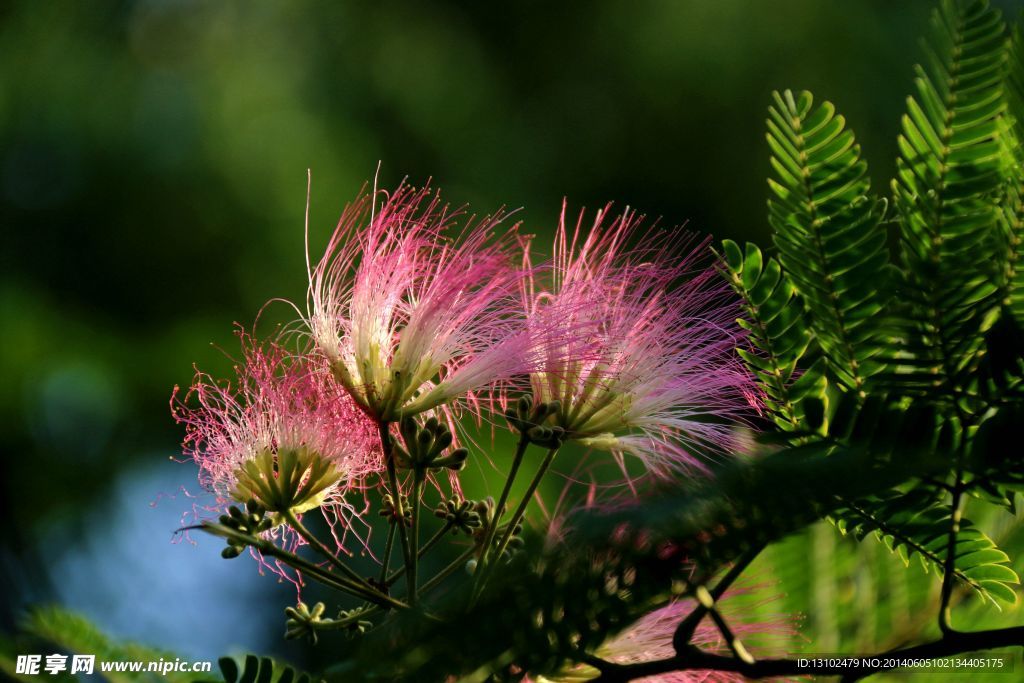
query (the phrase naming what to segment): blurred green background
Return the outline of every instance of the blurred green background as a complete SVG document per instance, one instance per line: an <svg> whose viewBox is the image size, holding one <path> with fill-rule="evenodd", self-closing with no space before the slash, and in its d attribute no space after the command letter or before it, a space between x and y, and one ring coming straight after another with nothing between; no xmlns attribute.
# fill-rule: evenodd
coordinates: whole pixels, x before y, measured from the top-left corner
<svg viewBox="0 0 1024 683"><path fill-rule="evenodd" d="M2 571L14 594L0 616L8 631L26 606L57 600L82 611L117 636L147 640L194 657L213 658L232 647L281 652L303 663L309 653L281 642L281 606L295 594L256 572L250 560L221 561L218 542L170 543L196 483L192 465L172 463L181 435L166 406L173 385L189 383L194 362L216 373L230 368L221 350L237 349L231 323L252 324L260 307L274 296L301 302L304 295L303 226L307 168L312 169L312 240L314 253L324 244L341 209L382 162L381 186L432 179L450 201L484 212L516 206L528 232L550 233L563 199L593 208L611 200L721 238L767 240L765 111L773 88L807 88L837 104L859 136L876 186L883 191L894 167L896 134L932 2L786 0L547 3L221 2L174 0L39 3L26 0L0 6L0 323L0 417L4 432ZM877 630L818 614L809 626L838 644L872 640ZM810 584L804 574L791 580L819 599L857 587ZM860 551L829 539L827 546L848 559Z"/></svg>

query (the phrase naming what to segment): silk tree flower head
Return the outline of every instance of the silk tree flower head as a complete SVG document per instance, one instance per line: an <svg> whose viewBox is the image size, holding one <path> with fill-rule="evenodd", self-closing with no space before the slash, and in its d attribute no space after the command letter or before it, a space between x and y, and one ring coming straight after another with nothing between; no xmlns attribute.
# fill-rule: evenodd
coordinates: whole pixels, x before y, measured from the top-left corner
<svg viewBox="0 0 1024 683"><path fill-rule="evenodd" d="M566 346L550 351L542 372L532 373L534 401L559 401L555 422L569 438L589 447L638 456L650 471L661 474L702 469L707 458L739 446L735 423L749 413L755 386L733 351L742 337L736 321L740 309L726 286L705 258L706 241L694 245L693 236L682 232L641 235L642 218L628 211L608 221L609 207L597 213L589 232L584 232L582 211L573 230L567 227L564 206L555 239L548 283L532 277L522 293L531 329L542 330L563 325L579 331L564 336Z"/></svg>
<svg viewBox="0 0 1024 683"><path fill-rule="evenodd" d="M254 501L270 512L276 525L285 513L298 514L321 507L332 526L350 517L354 509L345 499L345 493L362 486L369 475L383 471L382 459L375 441L373 426L326 368L313 366L307 357L291 355L275 343L259 344L242 334L243 358L236 366L237 384L220 383L197 369L194 382L182 399L176 386L171 405L176 420L186 426L183 452L198 464L200 484L215 495L219 506Z"/></svg>
<svg viewBox="0 0 1024 683"><path fill-rule="evenodd" d="M448 235L463 215L441 204L438 193L402 184L377 205L376 194L364 194L346 208L321 260L311 271L306 321L315 344L327 358L334 373L364 411L378 421L396 421L414 414L447 408L455 400L477 407L477 393L498 381L524 371L532 345L515 298L522 274L514 262L514 234L495 240L493 230L505 216L499 214L476 221L470 216L457 240Z"/></svg>

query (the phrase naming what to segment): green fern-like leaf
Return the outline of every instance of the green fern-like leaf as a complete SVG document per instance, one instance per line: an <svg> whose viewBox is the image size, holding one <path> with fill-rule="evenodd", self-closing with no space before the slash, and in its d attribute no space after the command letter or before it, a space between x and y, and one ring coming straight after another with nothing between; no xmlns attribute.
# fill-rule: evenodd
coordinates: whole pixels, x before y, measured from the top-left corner
<svg viewBox="0 0 1024 683"><path fill-rule="evenodd" d="M803 308L795 289L776 259L764 257L756 245L748 243L744 251L733 241L726 239L723 243L723 272L744 303L745 317L738 322L749 333L753 350L738 349L739 355L758 380L765 394L765 404L776 424L785 431L792 431L798 428L804 416L799 403L807 396L822 394L824 377L816 368L797 375L797 364L807 354L813 340L802 320Z"/></svg>
<svg viewBox="0 0 1024 683"><path fill-rule="evenodd" d="M996 300L997 203L1002 187L1004 157L999 134L1005 104L1003 85L1005 58L1005 27L998 12L990 8L985 0L966 3L944 1L934 18L927 69L917 67L916 97L908 98L908 113L903 117L897 177L892 184L901 219L901 253L906 272L901 299L906 302L905 363L899 379L904 386L961 391L983 348L983 331Z"/></svg>
<svg viewBox="0 0 1024 683"><path fill-rule="evenodd" d="M314 679L307 674L299 672L290 666L268 657L259 657L250 654L239 658L227 657L221 658L218 662L224 683L313 683Z"/></svg>
<svg viewBox="0 0 1024 683"><path fill-rule="evenodd" d="M805 91L796 96L789 91L774 94L766 126L775 177L768 180L773 196L769 201L769 219L782 266L800 294L810 314L808 322L827 359L831 374L845 387L863 395L866 382L880 369L877 359L882 341L882 313L891 295L889 256L877 202L871 198L866 163L862 160L852 132L828 101L814 108L812 95Z"/></svg>
<svg viewBox="0 0 1024 683"><path fill-rule="evenodd" d="M851 534L860 540L872 533L909 566L911 557L917 556L926 572L932 569L943 570L948 544L951 509L926 487L907 491L896 490L855 501L833 515L840 532ZM994 602L1015 603L1017 598L1012 585L1020 583L1018 576L1009 565L1010 559L991 539L966 519L962 519L954 550L956 579L976 590L982 596Z"/></svg>
<svg viewBox="0 0 1024 683"><path fill-rule="evenodd" d="M986 331L982 358L975 376L976 389L993 405L1024 398L1024 34L1018 25L1012 35L1006 82L1007 111L999 129L1003 152L1003 190L998 207L998 229L996 235L995 274L996 300L999 311L997 321Z"/></svg>
<svg viewBox="0 0 1024 683"><path fill-rule="evenodd" d="M1006 83L1006 97L1008 105L1008 114L1006 125L1002 128L1005 154L1005 191L999 216L1001 227L1003 266L999 279L1002 304L1019 326L1024 327L1024 27L1018 25L1013 32Z"/></svg>
<svg viewBox="0 0 1024 683"><path fill-rule="evenodd" d="M1002 172L1002 190L997 203L997 225L993 263L995 294L993 298L998 312L994 323L985 331L981 357L970 387L985 399L990 406L1024 398L1024 34L1020 25L1013 31L1005 84L1007 111L1001 118L998 131L1003 155Z"/></svg>

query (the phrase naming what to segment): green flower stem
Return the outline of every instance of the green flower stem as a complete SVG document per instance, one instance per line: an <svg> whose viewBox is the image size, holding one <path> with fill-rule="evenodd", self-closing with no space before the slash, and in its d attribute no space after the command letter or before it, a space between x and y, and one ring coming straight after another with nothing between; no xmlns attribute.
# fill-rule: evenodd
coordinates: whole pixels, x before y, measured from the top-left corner
<svg viewBox="0 0 1024 683"><path fill-rule="evenodd" d="M471 546L436 575L428 581L422 587L422 592L425 594L438 585L467 562L476 553L476 546Z"/></svg>
<svg viewBox="0 0 1024 683"><path fill-rule="evenodd" d="M422 558L434 545L436 545L453 526L452 522L446 522L428 541L419 548L417 555L418 558ZM404 566L387 575L386 581L383 577L380 582L386 585L390 585L404 574L406 570Z"/></svg>
<svg viewBox="0 0 1024 683"><path fill-rule="evenodd" d="M365 579L343 562L322 543L301 523L296 515L290 509L281 514L297 533L333 565L354 582L363 586L369 590L376 590Z"/></svg>
<svg viewBox="0 0 1024 683"><path fill-rule="evenodd" d="M410 542L408 579L409 587L409 604L415 606L418 600L417 592L418 588L419 531L420 513L424 480L424 474L418 470L414 473L412 504L412 525Z"/></svg>
<svg viewBox="0 0 1024 683"><path fill-rule="evenodd" d="M525 515L526 510L541 481L549 469L560 447L550 448L530 483L503 534L492 555L493 561L489 561L482 569L483 571L478 583L478 589L482 590L490 572L507 547L517 527Z"/></svg>
<svg viewBox="0 0 1024 683"><path fill-rule="evenodd" d="M436 575L421 586L420 591L421 595L427 595L447 578L465 564L478 551L475 544L468 548L460 555ZM440 618L422 609L421 608L420 615L431 621L443 622ZM384 629L388 626L389 620L385 620L378 628ZM398 618L398 614L393 614L390 620L391 624L393 620Z"/></svg>
<svg viewBox="0 0 1024 683"><path fill-rule="evenodd" d="M288 565L306 574L331 588L356 596L383 607L406 609L409 605L373 589L369 589L348 579L336 575L311 562L278 547L264 539L246 534L216 523L204 523L198 527L212 534L223 538L233 540L245 545L251 545L263 555L276 558Z"/></svg>
<svg viewBox="0 0 1024 683"><path fill-rule="evenodd" d="M326 621L315 622L310 625L317 630L333 630L344 629L380 611L381 607L377 605L364 609L356 614L344 619L334 619Z"/></svg>
<svg viewBox="0 0 1024 683"><path fill-rule="evenodd" d="M412 563L411 558L409 536L404 523L404 514L393 451L393 445L389 430L389 423L382 420L379 424L379 435L386 465L389 483L394 501L396 516L395 524L398 528L398 532L402 546L408 586L409 596L415 595L415 587L412 574L408 571Z"/></svg>
<svg viewBox="0 0 1024 683"><path fill-rule="evenodd" d="M503 553L512 537L518 524L522 521L530 501L550 467L559 449L556 447L549 450L522 497L520 503L508 524L505 532L495 550L495 557L499 557Z"/></svg>
<svg viewBox="0 0 1024 683"><path fill-rule="evenodd" d="M488 558L490 549L494 539L499 520L507 503L510 492L526 451L531 441L525 431L520 433L520 437L516 448L511 467L493 514L493 519L487 520L484 538L481 545L480 567L477 576L477 588L481 588L480 583Z"/></svg>
<svg viewBox="0 0 1024 683"><path fill-rule="evenodd" d="M445 534L453 528L454 524L447 520L444 525L419 549L419 557L423 557L429 550L445 536Z"/></svg>
<svg viewBox="0 0 1024 683"><path fill-rule="evenodd" d="M387 579L390 562L396 531L396 524L389 524L389 525L382 562L382 566L380 576L378 583L384 585L390 582L385 580Z"/></svg>

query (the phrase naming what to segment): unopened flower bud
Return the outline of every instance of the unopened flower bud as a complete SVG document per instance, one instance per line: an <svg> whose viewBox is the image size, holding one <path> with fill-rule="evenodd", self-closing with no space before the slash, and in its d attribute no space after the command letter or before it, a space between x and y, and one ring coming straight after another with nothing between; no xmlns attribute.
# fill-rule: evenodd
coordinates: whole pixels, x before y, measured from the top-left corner
<svg viewBox="0 0 1024 683"><path fill-rule="evenodd" d="M414 418L404 418L400 425L400 433L404 447L396 444L394 451L396 464L400 467L414 470L421 475L431 470L445 469L460 470L464 465L469 452L464 449L457 449L445 456L445 451L454 443L454 437L449 428L435 417L430 417L421 429Z"/></svg>
<svg viewBox="0 0 1024 683"><path fill-rule="evenodd" d="M517 411L519 416L524 419L528 417L533 406L533 396L523 395L525 396L520 397L517 403Z"/></svg>
<svg viewBox="0 0 1024 683"><path fill-rule="evenodd" d="M451 454L444 458L437 459L433 463L433 467L444 468L458 471L464 468L468 455L468 450L464 448L454 449Z"/></svg>
<svg viewBox="0 0 1024 683"><path fill-rule="evenodd" d="M461 531L471 536L476 529L480 528L482 524L481 514L477 511L475 502L453 498L442 503L435 511L435 516L439 517L449 523L455 533Z"/></svg>
<svg viewBox="0 0 1024 683"><path fill-rule="evenodd" d="M382 505L379 514L388 520L390 524L394 524L398 522L400 517L406 527L411 527L412 523L412 514L407 495L402 494L400 497L400 505L396 504L395 498L390 494L385 494L382 500Z"/></svg>
<svg viewBox="0 0 1024 683"><path fill-rule="evenodd" d="M323 622L322 616L325 610L325 605L321 602L316 603L311 610L304 602L300 602L294 607L285 607L285 613L287 617L285 639L294 639L306 636L315 644L317 640L316 627Z"/></svg>
<svg viewBox="0 0 1024 683"><path fill-rule="evenodd" d="M221 551L222 558L227 559L232 559L237 557L243 552L244 546L233 545L229 545Z"/></svg>

